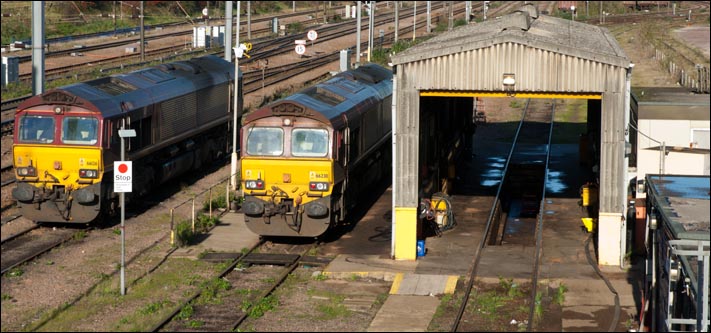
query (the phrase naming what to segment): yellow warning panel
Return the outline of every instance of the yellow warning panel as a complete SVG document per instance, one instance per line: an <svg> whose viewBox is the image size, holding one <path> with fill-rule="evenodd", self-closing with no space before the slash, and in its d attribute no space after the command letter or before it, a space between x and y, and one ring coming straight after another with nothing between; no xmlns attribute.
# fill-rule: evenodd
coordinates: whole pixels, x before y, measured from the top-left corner
<svg viewBox="0 0 711 333"><path fill-rule="evenodd" d="M395 207L395 226L394 230L395 244L395 259L400 260L416 260L417 232L417 207Z"/></svg>

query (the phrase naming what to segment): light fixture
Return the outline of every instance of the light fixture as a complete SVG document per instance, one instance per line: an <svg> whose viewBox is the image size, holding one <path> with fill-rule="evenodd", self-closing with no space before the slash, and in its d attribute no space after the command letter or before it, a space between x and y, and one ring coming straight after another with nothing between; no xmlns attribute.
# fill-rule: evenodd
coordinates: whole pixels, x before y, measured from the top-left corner
<svg viewBox="0 0 711 333"><path fill-rule="evenodd" d="M515 74L511 73L504 73L502 82L503 84L503 90L506 92L507 96L511 96L512 97L514 96L515 78Z"/></svg>

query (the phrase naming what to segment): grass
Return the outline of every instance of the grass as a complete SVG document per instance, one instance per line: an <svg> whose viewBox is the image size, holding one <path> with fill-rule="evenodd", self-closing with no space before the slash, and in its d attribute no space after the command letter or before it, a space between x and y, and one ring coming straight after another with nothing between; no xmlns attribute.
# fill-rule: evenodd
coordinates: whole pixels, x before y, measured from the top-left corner
<svg viewBox="0 0 711 333"><path fill-rule="evenodd" d="M270 295L261 299L256 303L249 301L244 301L241 309L248 314L250 318L258 318L262 317L265 313L274 309L279 305L278 298L274 295Z"/></svg>
<svg viewBox="0 0 711 333"><path fill-rule="evenodd" d="M565 300L565 294L568 290L567 286L565 286L562 282L556 289L554 294L553 297L553 302L558 305L562 306Z"/></svg>
<svg viewBox="0 0 711 333"><path fill-rule="evenodd" d="M331 298L329 302L316 305L316 310L321 313L317 318L321 320L330 320L338 318L352 315L351 311L343 304L345 297L341 296L342 297Z"/></svg>
<svg viewBox="0 0 711 333"><path fill-rule="evenodd" d="M71 331L82 330L80 323L86 321L95 322L99 321L105 323L104 327L99 329L105 331L146 331L151 329L159 319L167 315L180 300L187 294L194 292L195 287L191 280L204 280L205 276L198 275L194 272L200 272L204 275L215 274L211 265L203 262L184 259L174 259L163 264L159 270L133 284L132 276L140 274L128 268L127 290L125 295L120 295L119 286L119 276L115 275L102 281L84 297L72 304L66 304L56 309L50 309L38 315L39 319L32 321L32 314L28 314L27 322L33 322L27 326L27 330L56 331ZM116 309L135 309L123 315L116 315Z"/></svg>
<svg viewBox="0 0 711 333"><path fill-rule="evenodd" d="M125 6L122 11L117 7L116 12L117 18L115 22L111 16L104 17L100 14L108 14L113 12L112 4L102 4L94 2L52 2L44 5L45 38L49 39L80 34L110 31L115 29L132 28L140 25L140 19L131 17L130 7ZM5 1L2 6L2 13L9 16L3 17L2 44L6 45L14 41L29 40L31 36L32 5L30 1ZM148 4L144 6L144 22L145 26L171 22L185 22L185 14L180 11L175 3L167 3L161 4ZM192 16L196 16L201 8L197 8L189 2L182 4ZM84 14L86 20L82 20L80 13Z"/></svg>
<svg viewBox="0 0 711 333"><path fill-rule="evenodd" d="M457 293L457 295L445 294L442 297L440 303L437 308L433 316L433 320L431 321L427 331L440 331L449 330L451 327L442 327L445 325L441 324L441 319L447 316L451 315L452 309L459 309L462 301L463 296L461 293ZM447 325L449 324L447 321Z"/></svg>
<svg viewBox="0 0 711 333"><path fill-rule="evenodd" d="M345 300L346 296L330 291L310 289L306 293L311 297L316 296L322 299L316 306L317 313L316 319L323 320L331 320L352 315L352 312L343 304Z"/></svg>
<svg viewBox="0 0 711 333"><path fill-rule="evenodd" d="M77 232L73 235L73 239L76 240L81 240L87 237L87 232L83 230Z"/></svg>
<svg viewBox="0 0 711 333"><path fill-rule="evenodd" d="M222 299L223 295L222 292L231 289L231 284L227 281L221 278L215 278L204 283L201 288L202 292L197 301L198 304L222 304L223 300Z"/></svg>
<svg viewBox="0 0 711 333"><path fill-rule="evenodd" d="M195 229L193 232L193 224L192 220L188 219L180 221L175 228L176 246L181 247L188 246L197 235L208 231L217 224L219 223L219 218L216 216L211 217L199 212L195 220Z"/></svg>
<svg viewBox="0 0 711 333"><path fill-rule="evenodd" d="M319 281L324 281L328 279L328 276L326 274L320 273L313 277L314 280Z"/></svg>
<svg viewBox="0 0 711 333"><path fill-rule="evenodd" d="M21 268L17 267L13 268L7 273L7 276L12 277L19 277L23 275L24 273L24 272Z"/></svg>
<svg viewBox="0 0 711 333"><path fill-rule="evenodd" d="M535 297L534 314L535 319L540 321L542 319L544 311L542 299L542 294L539 290L539 292L537 292Z"/></svg>

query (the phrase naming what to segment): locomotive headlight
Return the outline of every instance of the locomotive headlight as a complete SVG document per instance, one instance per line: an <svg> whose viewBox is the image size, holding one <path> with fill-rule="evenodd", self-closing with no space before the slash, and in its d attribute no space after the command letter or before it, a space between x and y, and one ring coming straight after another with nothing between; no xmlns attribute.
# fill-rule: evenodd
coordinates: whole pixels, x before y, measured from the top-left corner
<svg viewBox="0 0 711 333"><path fill-rule="evenodd" d="M89 169L81 169L80 168L79 173L80 178L98 178L98 172L97 170Z"/></svg>
<svg viewBox="0 0 711 333"><path fill-rule="evenodd" d="M290 118L284 118L283 121L283 125L286 126L291 126L292 122Z"/></svg>
<svg viewBox="0 0 711 333"><path fill-rule="evenodd" d="M37 172L35 168L31 166L27 166L29 167L21 167L16 169L17 171L18 176L28 177L32 177L37 176Z"/></svg>
<svg viewBox="0 0 711 333"><path fill-rule="evenodd" d="M245 186L247 189L254 190L263 190L265 185L263 180L246 180L245 182Z"/></svg>
<svg viewBox="0 0 711 333"><path fill-rule="evenodd" d="M325 182L310 182L309 185L309 189L312 191L327 191L329 187L329 184Z"/></svg>

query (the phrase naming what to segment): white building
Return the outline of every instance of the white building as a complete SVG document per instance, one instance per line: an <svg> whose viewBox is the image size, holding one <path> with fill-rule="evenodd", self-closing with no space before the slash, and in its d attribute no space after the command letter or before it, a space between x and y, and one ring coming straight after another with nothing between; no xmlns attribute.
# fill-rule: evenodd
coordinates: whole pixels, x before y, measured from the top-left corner
<svg viewBox="0 0 711 333"><path fill-rule="evenodd" d="M631 174L636 176L637 183L641 185L647 174L692 175L710 175L710 110L709 95L691 93L687 88L654 88L636 88L633 94L632 112L637 114L633 118L630 128L633 137L630 141L637 141L631 146L636 147L636 155L631 162ZM636 195L638 199L644 197L644 191L638 186ZM633 104L637 106L636 111Z"/></svg>

